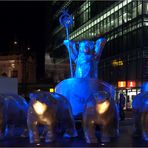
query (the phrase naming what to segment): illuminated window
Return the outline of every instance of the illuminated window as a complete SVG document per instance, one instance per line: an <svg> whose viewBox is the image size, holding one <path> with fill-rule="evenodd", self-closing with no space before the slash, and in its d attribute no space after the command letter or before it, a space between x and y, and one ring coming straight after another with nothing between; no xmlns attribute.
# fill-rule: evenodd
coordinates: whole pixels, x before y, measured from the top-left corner
<svg viewBox="0 0 148 148"><path fill-rule="evenodd" d="M114 9L116 12L118 10L118 6L117 5Z"/></svg>
<svg viewBox="0 0 148 148"><path fill-rule="evenodd" d="M138 28L142 27L142 23L140 23L137 25L137 29Z"/></svg>
<svg viewBox="0 0 148 148"><path fill-rule="evenodd" d="M98 18L97 21L98 23L100 20L100 18Z"/></svg>
<svg viewBox="0 0 148 148"><path fill-rule="evenodd" d="M118 19L119 18L115 19L114 23L115 22L114 26L115 24L115 27L118 27Z"/></svg>
<svg viewBox="0 0 148 148"><path fill-rule="evenodd" d="M136 12L137 8L134 8L133 11L133 18L137 17L137 10Z"/></svg>
<svg viewBox="0 0 148 148"><path fill-rule="evenodd" d="M148 22L144 22L144 26L148 26Z"/></svg>
<svg viewBox="0 0 148 148"><path fill-rule="evenodd" d="M138 15L141 15L142 13L142 5L141 3L138 7Z"/></svg>
<svg viewBox="0 0 148 148"><path fill-rule="evenodd" d="M119 9L122 8L122 3L119 4Z"/></svg>
<svg viewBox="0 0 148 148"><path fill-rule="evenodd" d="M110 14L110 11L108 11L107 16L111 15Z"/></svg>
<svg viewBox="0 0 148 148"><path fill-rule="evenodd" d="M87 25L84 30L87 30L88 29L88 25Z"/></svg>
<svg viewBox="0 0 148 148"><path fill-rule="evenodd" d="M119 66L123 66L124 64L122 60L113 60L112 63L113 66L115 67Z"/></svg>
<svg viewBox="0 0 148 148"><path fill-rule="evenodd" d="M103 16L103 18L106 18L107 14L105 13Z"/></svg>
<svg viewBox="0 0 148 148"><path fill-rule="evenodd" d="M123 6L125 6L127 4L127 0L124 0L123 2Z"/></svg>
<svg viewBox="0 0 148 148"><path fill-rule="evenodd" d="M128 0L128 4L129 3L133 0Z"/></svg>
<svg viewBox="0 0 148 148"><path fill-rule="evenodd" d="M114 13L114 9L112 8L111 10L111 14Z"/></svg>
<svg viewBox="0 0 148 148"><path fill-rule="evenodd" d="M126 81L118 81L118 88L122 88L126 87Z"/></svg>
<svg viewBox="0 0 148 148"><path fill-rule="evenodd" d="M122 17L123 16L119 17L119 25L122 25Z"/></svg>
<svg viewBox="0 0 148 148"><path fill-rule="evenodd" d="M92 27L91 26L91 24L89 22L88 28Z"/></svg>
<svg viewBox="0 0 148 148"><path fill-rule="evenodd" d="M101 16L100 18L101 22L103 20L103 16Z"/></svg>
<svg viewBox="0 0 148 148"><path fill-rule="evenodd" d="M123 16L123 20L125 24L127 21L127 13L124 13Z"/></svg>
<svg viewBox="0 0 148 148"><path fill-rule="evenodd" d="M136 87L136 82L134 81L128 81L127 83L127 87L132 88L132 87Z"/></svg>

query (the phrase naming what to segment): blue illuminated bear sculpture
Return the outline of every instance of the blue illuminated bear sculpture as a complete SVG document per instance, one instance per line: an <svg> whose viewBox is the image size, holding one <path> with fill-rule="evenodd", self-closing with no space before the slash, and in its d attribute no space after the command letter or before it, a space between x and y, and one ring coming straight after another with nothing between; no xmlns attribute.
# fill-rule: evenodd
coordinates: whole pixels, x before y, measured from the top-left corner
<svg viewBox="0 0 148 148"><path fill-rule="evenodd" d="M74 76L75 77L64 80L57 85L55 89L57 93L61 94L67 98L70 103L72 107L72 112L74 116L78 116L83 114L83 127L85 135L86 142L91 143L96 143L96 139L95 135L94 124L98 124L102 126L101 131L102 132L101 141L108 142L110 141L111 134L113 136L118 135L118 111L116 105L114 101L114 88L110 85L107 83L100 80L98 80L98 65L102 51L106 42L106 38L99 38L96 42L85 40L77 43L77 42L70 41L65 39L64 43L68 50L70 57L76 65ZM107 108L101 115L98 111L97 107L99 106L104 106L104 104L107 104ZM95 95L101 93L99 92L103 92L108 94L108 96L104 95L103 95L101 100L99 95L96 97ZM102 107L101 108L101 110L105 110ZM77 48L78 45L78 50Z"/></svg>
<svg viewBox="0 0 148 148"><path fill-rule="evenodd" d="M148 141L148 82L144 83L141 87L141 93L140 93L134 97L132 104L132 106L134 110L134 136L142 136L144 140Z"/></svg>
<svg viewBox="0 0 148 148"><path fill-rule="evenodd" d="M61 94L65 96L69 101L72 107L73 116L74 115L78 115L78 114L83 112L84 110L84 105L88 97L93 93L99 90L98 86L99 82L98 77L98 65L101 54L103 49L106 42L106 39L104 38L100 38L95 42L86 40L79 42L78 43L78 50L77 47L77 42L72 41L68 40L64 40L64 43L68 50L70 54L70 58L73 60L76 65L75 71L74 78L67 79L59 83L56 87L56 92Z"/></svg>
<svg viewBox="0 0 148 148"><path fill-rule="evenodd" d="M10 137L15 136L17 132L15 130L16 127L21 127L25 130L27 131L27 113L28 105L25 99L22 97L16 94L0 94L0 139L2 139L6 137Z"/></svg>
<svg viewBox="0 0 148 148"><path fill-rule="evenodd" d="M57 128L61 128L65 133L64 132L64 137L68 137L67 138L71 137L75 137L77 136L77 132L75 128L74 120L71 111L71 107L69 103L65 97L61 95L56 93L42 92L34 92L36 93L31 93L30 96L31 101L29 105L27 121L29 132L30 143L39 143L40 141L39 135L38 124L40 124L44 125L46 129L45 142L51 142L55 140L56 134L56 130ZM60 125L60 127L57 126Z"/></svg>

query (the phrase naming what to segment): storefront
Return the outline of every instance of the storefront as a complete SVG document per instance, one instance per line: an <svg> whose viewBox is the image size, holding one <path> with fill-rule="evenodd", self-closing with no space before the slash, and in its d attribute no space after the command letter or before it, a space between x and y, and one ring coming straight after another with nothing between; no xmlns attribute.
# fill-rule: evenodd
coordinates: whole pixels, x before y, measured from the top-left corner
<svg viewBox="0 0 148 148"><path fill-rule="evenodd" d="M124 109L127 110L132 109L132 102L134 97L139 93L140 93L140 87L138 87L136 86L136 82L134 81L118 81L118 85L117 85L118 87L116 89L116 101L119 102L120 97L120 93L123 93L125 97L125 105Z"/></svg>

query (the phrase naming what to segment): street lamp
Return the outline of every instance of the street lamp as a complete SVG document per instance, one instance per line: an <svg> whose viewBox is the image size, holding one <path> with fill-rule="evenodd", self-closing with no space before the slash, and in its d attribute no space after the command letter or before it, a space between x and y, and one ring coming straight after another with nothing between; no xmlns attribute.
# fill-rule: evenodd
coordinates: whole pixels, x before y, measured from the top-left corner
<svg viewBox="0 0 148 148"><path fill-rule="evenodd" d="M14 44L17 45L19 43L16 41L14 41Z"/></svg>
<svg viewBox="0 0 148 148"><path fill-rule="evenodd" d="M27 50L30 50L30 47L28 47Z"/></svg>

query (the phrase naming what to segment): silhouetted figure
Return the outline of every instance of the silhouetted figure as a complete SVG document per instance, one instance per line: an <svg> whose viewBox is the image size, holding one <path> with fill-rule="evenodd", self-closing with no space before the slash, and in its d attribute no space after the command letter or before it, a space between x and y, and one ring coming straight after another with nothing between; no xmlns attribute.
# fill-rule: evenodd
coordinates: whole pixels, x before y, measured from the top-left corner
<svg viewBox="0 0 148 148"><path fill-rule="evenodd" d="M120 120L124 120L125 118L125 114L123 108L124 110L125 102L125 98L123 94L121 93L120 92L119 105L119 110Z"/></svg>

